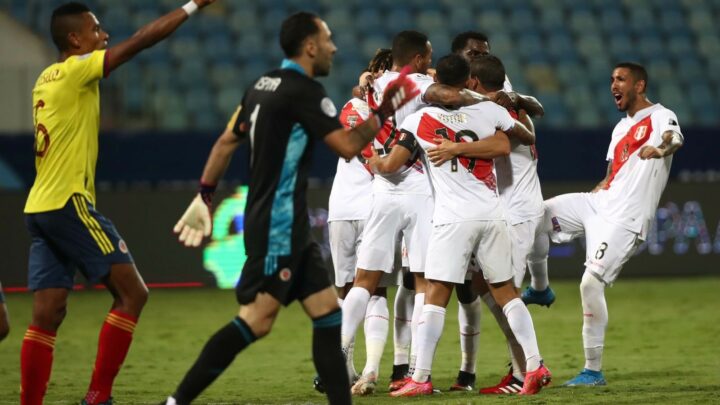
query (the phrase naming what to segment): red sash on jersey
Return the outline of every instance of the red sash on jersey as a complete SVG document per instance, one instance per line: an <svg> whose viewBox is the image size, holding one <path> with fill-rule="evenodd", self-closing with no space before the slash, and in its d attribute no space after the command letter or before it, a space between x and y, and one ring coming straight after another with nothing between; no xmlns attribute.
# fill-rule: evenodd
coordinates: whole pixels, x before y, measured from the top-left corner
<svg viewBox="0 0 720 405"><path fill-rule="evenodd" d="M629 159L629 157L648 141L653 130L651 119L651 115L647 116L629 129L625 136L620 140L614 149L613 161L610 175L607 183L603 189L609 189L612 182L618 172L625 164Z"/></svg>
<svg viewBox="0 0 720 405"><path fill-rule="evenodd" d="M457 137L457 133L439 121L427 114L423 114L418 127L417 135L426 141L434 144L434 140L440 137L439 130L443 130L442 132L447 134L449 140L456 143L468 141L461 136ZM479 180L485 184L492 190L497 188L496 178L493 172L494 163L492 159L475 159L463 157L457 157L459 163L475 176Z"/></svg>
<svg viewBox="0 0 720 405"><path fill-rule="evenodd" d="M353 102L348 102L341 111L339 119L341 124L347 129L351 129L363 123L364 120L354 107ZM367 163L367 159L372 156L372 141L361 151L357 158L363 165L368 172L373 175L372 171Z"/></svg>

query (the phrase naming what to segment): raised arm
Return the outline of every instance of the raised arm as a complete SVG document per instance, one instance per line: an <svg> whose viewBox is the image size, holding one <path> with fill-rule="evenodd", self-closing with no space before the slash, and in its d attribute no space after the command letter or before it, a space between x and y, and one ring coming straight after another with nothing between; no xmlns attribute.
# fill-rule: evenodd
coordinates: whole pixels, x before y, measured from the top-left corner
<svg viewBox="0 0 720 405"><path fill-rule="evenodd" d="M675 131L669 130L662 133L662 141L660 145L656 147L648 145L644 146L641 149L639 153L640 158L644 160L655 158L663 158L673 154L684 144L684 139L682 135Z"/></svg>
<svg viewBox="0 0 720 405"><path fill-rule="evenodd" d="M590 191L594 193L604 188L609 180L612 170L612 165L613 161L609 159L605 178L598 183L598 184Z"/></svg>
<svg viewBox="0 0 720 405"><path fill-rule="evenodd" d="M458 156L481 159L492 159L502 156L507 156L510 152L510 144L508 136L502 131L497 130L494 135L474 142L462 142L456 143L444 138L438 138L434 141L439 145L435 148L427 150L428 157L435 166L439 166L448 161Z"/></svg>
<svg viewBox="0 0 720 405"><path fill-rule="evenodd" d="M131 37L110 48L107 53L107 58L105 64L106 71L110 72L132 58L142 50L151 47L171 34L184 22L188 19L189 14L214 2L216 0L192 0L184 6L164 15L142 27Z"/></svg>

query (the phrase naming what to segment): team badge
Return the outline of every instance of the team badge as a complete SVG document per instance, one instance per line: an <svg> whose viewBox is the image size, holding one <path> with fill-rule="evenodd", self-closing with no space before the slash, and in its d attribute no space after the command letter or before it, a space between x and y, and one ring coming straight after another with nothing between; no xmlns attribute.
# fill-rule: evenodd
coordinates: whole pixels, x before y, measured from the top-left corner
<svg viewBox="0 0 720 405"><path fill-rule="evenodd" d="M639 141L639 140L643 139L645 135L647 130L647 126L641 126L637 128L634 134L634 138Z"/></svg>
<svg viewBox="0 0 720 405"><path fill-rule="evenodd" d="M280 280L284 281L285 282L289 281L292 275L291 270L288 268L283 268L285 269L280 270L279 275Z"/></svg>
<svg viewBox="0 0 720 405"><path fill-rule="evenodd" d="M321 101L320 105L321 109L327 116L331 117L335 117L337 113L336 107L335 106L333 102L327 97L326 97L321 100Z"/></svg>
<svg viewBox="0 0 720 405"><path fill-rule="evenodd" d="M121 239L118 243L118 247L121 253L122 252L124 254L128 254L129 251L127 246L124 240Z"/></svg>

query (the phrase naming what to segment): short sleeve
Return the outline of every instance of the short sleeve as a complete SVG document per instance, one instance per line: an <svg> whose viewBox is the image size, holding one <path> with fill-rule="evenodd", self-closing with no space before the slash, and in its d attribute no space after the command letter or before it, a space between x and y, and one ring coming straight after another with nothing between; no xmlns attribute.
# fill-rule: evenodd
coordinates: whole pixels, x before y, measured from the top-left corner
<svg viewBox="0 0 720 405"><path fill-rule="evenodd" d="M424 96L428 88L435 83L431 76L423 74L416 74L411 77L418 88L420 95L424 100Z"/></svg>
<svg viewBox="0 0 720 405"><path fill-rule="evenodd" d="M513 91L513 87L510 81L508 76L506 74L505 79L505 80L503 84L503 91L507 92L511 92Z"/></svg>
<svg viewBox="0 0 720 405"><path fill-rule="evenodd" d="M360 111L356 107L352 101L348 101L345 105L341 111L339 120L343 127L347 129L351 129L365 121Z"/></svg>
<svg viewBox="0 0 720 405"><path fill-rule="evenodd" d="M68 74L77 80L77 82L83 85L97 81L104 77L106 77L108 72L105 71L105 62L107 51L105 50L97 50L87 54L69 57L66 61Z"/></svg>
<svg viewBox="0 0 720 405"><path fill-rule="evenodd" d="M327 96L323 87L318 82L313 82L311 86L302 86L305 91L299 95L298 99L292 102L293 109L298 121L308 134L315 137L322 138L335 130L343 128L338 118L337 110L331 99Z"/></svg>
<svg viewBox="0 0 720 405"><path fill-rule="evenodd" d="M236 109L234 113L233 113L226 126L226 130L231 130L237 135L239 135L238 130L237 130L239 125L238 123L238 119L242 110L242 105L239 105Z"/></svg>
<svg viewBox="0 0 720 405"><path fill-rule="evenodd" d="M658 127L656 133L659 138L652 141L655 142L662 142L662 136L665 132L670 131L675 132L683 137L678 121L676 114L673 111L666 109L657 112L656 122Z"/></svg>
<svg viewBox="0 0 720 405"><path fill-rule="evenodd" d="M498 105L492 104L495 110L494 116L495 118L495 128L504 131L508 131L515 126L515 121L508 111L504 108Z"/></svg>

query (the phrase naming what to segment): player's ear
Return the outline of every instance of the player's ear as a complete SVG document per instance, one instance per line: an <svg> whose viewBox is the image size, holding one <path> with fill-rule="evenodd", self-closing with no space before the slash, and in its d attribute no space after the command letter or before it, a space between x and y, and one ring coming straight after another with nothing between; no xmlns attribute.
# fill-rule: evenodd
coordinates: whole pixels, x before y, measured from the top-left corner
<svg viewBox="0 0 720 405"><path fill-rule="evenodd" d="M306 54L312 58L316 56L318 48L317 39L315 36L311 36L307 38L306 38L304 43L304 47Z"/></svg>
<svg viewBox="0 0 720 405"><path fill-rule="evenodd" d="M81 47L81 43L79 33L70 31L72 32L68 32L67 36L68 44L70 48L79 48Z"/></svg>
<svg viewBox="0 0 720 405"><path fill-rule="evenodd" d="M646 89L646 81L644 80L637 80L635 84L635 88L638 93L645 93Z"/></svg>

